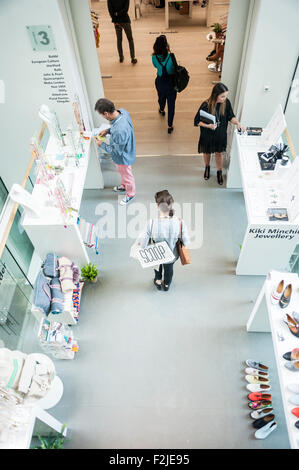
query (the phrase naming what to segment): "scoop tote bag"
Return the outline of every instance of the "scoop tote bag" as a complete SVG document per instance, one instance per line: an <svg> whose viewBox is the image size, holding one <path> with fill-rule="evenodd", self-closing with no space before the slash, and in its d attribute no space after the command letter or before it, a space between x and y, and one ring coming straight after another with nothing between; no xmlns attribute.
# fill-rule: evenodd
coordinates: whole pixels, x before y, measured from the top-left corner
<svg viewBox="0 0 299 470"><path fill-rule="evenodd" d="M166 241L159 242L155 243L152 237L153 219L152 221L151 226L151 232L150 236L149 243L147 247L143 248L137 243L133 244L133 249L131 252L131 256L135 258L139 261L142 268L147 268L156 266L161 264L165 264L174 261L175 257L172 251Z"/></svg>

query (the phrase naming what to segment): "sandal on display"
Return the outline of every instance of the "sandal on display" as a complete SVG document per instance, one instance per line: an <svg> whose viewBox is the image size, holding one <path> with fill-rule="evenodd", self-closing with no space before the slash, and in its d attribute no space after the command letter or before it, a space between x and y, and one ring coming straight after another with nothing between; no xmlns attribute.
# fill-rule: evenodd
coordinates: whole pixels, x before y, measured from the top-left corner
<svg viewBox="0 0 299 470"><path fill-rule="evenodd" d="M295 416L299 418L299 407L295 407L297 408L293 408L291 411Z"/></svg>
<svg viewBox="0 0 299 470"><path fill-rule="evenodd" d="M252 384L269 384L269 382L268 378L257 375L255 376L250 375L246 375L245 377L246 381Z"/></svg>
<svg viewBox="0 0 299 470"><path fill-rule="evenodd" d="M288 402L294 405L299 406L299 394L295 395L291 395L288 399Z"/></svg>
<svg viewBox="0 0 299 470"><path fill-rule="evenodd" d="M294 336L299 337L299 324L288 314L286 314L286 320L283 321L287 324L287 325L290 331Z"/></svg>
<svg viewBox="0 0 299 470"><path fill-rule="evenodd" d="M295 348L295 349L284 354L283 353L283 358L289 361L299 360L299 348Z"/></svg>
<svg viewBox="0 0 299 470"><path fill-rule="evenodd" d="M287 369L294 372L299 372L299 361L290 362L290 361L284 364Z"/></svg>
<svg viewBox="0 0 299 470"><path fill-rule="evenodd" d="M267 371L268 369L269 368L265 365L256 361L250 360L246 360L246 365L249 367L257 369L264 371Z"/></svg>
<svg viewBox="0 0 299 470"><path fill-rule="evenodd" d="M256 393L252 393L248 394L248 399L251 401L255 401L266 400L271 401L272 399L272 395L270 394L264 393L260 393L254 392Z"/></svg>
<svg viewBox="0 0 299 470"><path fill-rule="evenodd" d="M285 289L279 301L279 305L281 308L285 308L289 305L291 297L292 291L292 285L290 284L288 284Z"/></svg>
<svg viewBox="0 0 299 470"><path fill-rule="evenodd" d="M259 429L261 428L270 422L274 420L275 416L274 414L269 414L269 415L262 417L254 421L252 424L254 428Z"/></svg>
<svg viewBox="0 0 299 470"><path fill-rule="evenodd" d="M266 392L270 391L271 387L270 385L262 384L249 384L248 383L247 388L250 392Z"/></svg>
<svg viewBox="0 0 299 470"><path fill-rule="evenodd" d="M246 368L245 371L246 374L249 375L257 375L268 376L268 373L266 372L264 372L254 368Z"/></svg>
<svg viewBox="0 0 299 470"><path fill-rule="evenodd" d="M258 419L263 417L273 412L273 408L264 408L266 409L256 410L250 413L251 418L254 419Z"/></svg>
<svg viewBox="0 0 299 470"><path fill-rule="evenodd" d="M258 401L249 402L248 404L249 408L253 409L254 410L259 410L267 408L272 408L272 402L267 400L260 400Z"/></svg>
<svg viewBox="0 0 299 470"><path fill-rule="evenodd" d="M271 301L273 305L278 304L281 298L283 292L284 284L284 280L281 280L275 290L272 291L271 296Z"/></svg>
<svg viewBox="0 0 299 470"><path fill-rule="evenodd" d="M269 434L277 428L277 423L274 421L272 421L270 422L259 429L255 432L255 437L258 439L263 439L267 437L268 437Z"/></svg>

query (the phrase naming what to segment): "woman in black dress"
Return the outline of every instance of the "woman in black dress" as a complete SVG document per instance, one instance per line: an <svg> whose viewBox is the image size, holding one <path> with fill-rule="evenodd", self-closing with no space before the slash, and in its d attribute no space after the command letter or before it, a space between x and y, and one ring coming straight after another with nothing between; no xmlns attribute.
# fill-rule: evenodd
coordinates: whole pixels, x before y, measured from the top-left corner
<svg viewBox="0 0 299 470"><path fill-rule="evenodd" d="M223 183L222 171L223 161L223 157L222 152L226 151L227 143L227 126L229 121L238 126L238 129L245 130L245 129L236 118L232 109L231 102L227 99L228 89L223 83L217 83L213 88L211 95L208 100L204 101L201 105L194 119L194 126L201 126L200 138L198 144L198 152L203 153L204 157L205 167L204 177L207 181L210 176L210 164L211 154L215 153L217 169L217 176L218 184L222 185ZM216 120L216 124L208 124L202 121L200 115L200 109L215 116Z"/></svg>

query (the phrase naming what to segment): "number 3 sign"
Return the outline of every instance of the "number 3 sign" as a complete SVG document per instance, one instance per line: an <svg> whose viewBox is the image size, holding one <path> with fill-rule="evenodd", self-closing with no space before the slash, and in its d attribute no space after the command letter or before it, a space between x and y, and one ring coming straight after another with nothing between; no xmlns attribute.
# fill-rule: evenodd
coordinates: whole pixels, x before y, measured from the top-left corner
<svg viewBox="0 0 299 470"><path fill-rule="evenodd" d="M47 25L40 26L26 26L28 32L32 48L35 51L47 51L56 50L56 48L51 26Z"/></svg>

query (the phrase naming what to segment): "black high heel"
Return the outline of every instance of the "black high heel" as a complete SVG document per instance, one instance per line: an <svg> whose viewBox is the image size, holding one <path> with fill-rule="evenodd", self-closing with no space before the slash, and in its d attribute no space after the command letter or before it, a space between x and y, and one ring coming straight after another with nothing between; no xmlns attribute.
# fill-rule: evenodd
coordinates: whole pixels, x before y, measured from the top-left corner
<svg viewBox="0 0 299 470"><path fill-rule="evenodd" d="M204 177L205 180L208 180L210 177L210 167L208 164L205 168Z"/></svg>
<svg viewBox="0 0 299 470"><path fill-rule="evenodd" d="M217 180L219 185L223 185L223 183L222 170L218 170L217 173Z"/></svg>

